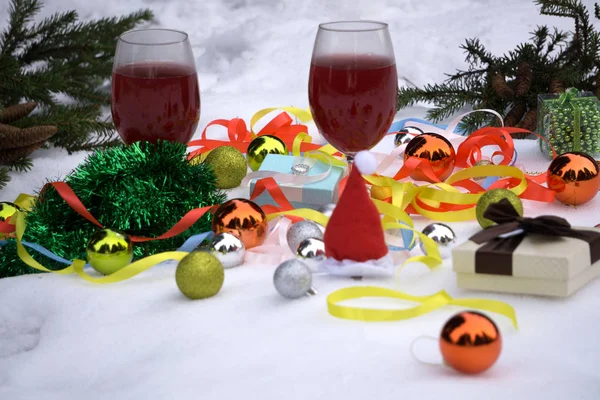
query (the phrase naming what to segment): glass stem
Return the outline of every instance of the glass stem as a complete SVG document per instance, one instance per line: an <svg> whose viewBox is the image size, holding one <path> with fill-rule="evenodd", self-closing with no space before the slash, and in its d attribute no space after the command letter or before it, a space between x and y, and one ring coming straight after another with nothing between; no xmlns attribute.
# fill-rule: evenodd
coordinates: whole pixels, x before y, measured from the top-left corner
<svg viewBox="0 0 600 400"><path fill-rule="evenodd" d="M347 174L349 175L354 162L354 155L346 154L345 156L347 164Z"/></svg>

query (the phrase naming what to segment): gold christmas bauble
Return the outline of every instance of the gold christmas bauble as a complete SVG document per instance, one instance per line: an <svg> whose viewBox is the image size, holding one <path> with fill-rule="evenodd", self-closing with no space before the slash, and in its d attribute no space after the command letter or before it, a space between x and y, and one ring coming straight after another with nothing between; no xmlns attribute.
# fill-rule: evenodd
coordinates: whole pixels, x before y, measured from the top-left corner
<svg viewBox="0 0 600 400"><path fill-rule="evenodd" d="M495 224L494 222L482 216L490 205L497 203L501 200L506 198L512 205L522 218L524 213L522 201L515 193L507 189L501 188L496 188L488 191L481 196L477 202L476 207L476 217L478 222L482 228L486 228Z"/></svg>
<svg viewBox="0 0 600 400"><path fill-rule="evenodd" d="M128 235L108 229L103 229L95 232L89 240L86 248L87 260L90 265L97 271L105 275L109 275L121 269L131 263L133 256L133 248L132 243Z"/></svg>
<svg viewBox="0 0 600 400"><path fill-rule="evenodd" d="M212 221L212 229L215 234L219 234L225 232L229 232L240 238L246 249L249 249L261 245L265 240L268 232L267 219L263 210L255 203L249 200L240 198L230 200L224 203L215 211Z"/></svg>
<svg viewBox="0 0 600 400"><path fill-rule="evenodd" d="M381 200L382 201L391 197L392 197L392 191L391 187L387 186L375 186L375 185L371 187L370 193L372 198L377 200Z"/></svg>
<svg viewBox="0 0 600 400"><path fill-rule="evenodd" d="M211 166L217 178L217 187L223 189L229 189L237 187L240 185L247 172L247 166L246 159L240 151L234 147L230 146L221 146L210 151L205 160L204 163Z"/></svg>
<svg viewBox="0 0 600 400"><path fill-rule="evenodd" d="M223 286L224 280L224 269L222 264L215 256L208 252L202 251L194 251L185 256L179 263L177 267L175 276L177 285L180 291L187 297L194 300L208 298L217 294Z"/></svg>
<svg viewBox="0 0 600 400"><path fill-rule="evenodd" d="M0 202L0 221L9 221L11 217L15 215L20 209L20 207L13 203L9 202Z"/></svg>
<svg viewBox="0 0 600 400"><path fill-rule="evenodd" d="M249 145L247 151L247 156L248 164L253 171L257 171L267 155L268 154L288 155L288 151L284 142L278 137L270 135L263 135L255 138Z"/></svg>

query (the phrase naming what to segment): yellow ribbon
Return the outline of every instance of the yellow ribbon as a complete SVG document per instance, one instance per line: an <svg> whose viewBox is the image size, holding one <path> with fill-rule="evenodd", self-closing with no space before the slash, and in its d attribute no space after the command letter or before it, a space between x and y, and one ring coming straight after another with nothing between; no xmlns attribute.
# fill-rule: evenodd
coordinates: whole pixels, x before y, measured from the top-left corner
<svg viewBox="0 0 600 400"><path fill-rule="evenodd" d="M429 296L412 296L392 289L372 286L356 286L338 290L328 295L327 300L327 306L330 314L339 318L369 322L396 321L414 318L428 313L445 306L457 306L497 313L510 319L514 327L518 329L516 314L514 308L506 303L494 300L484 299L454 299L444 290ZM414 307L406 309L376 309L353 307L340 305L337 303L365 297L381 297L421 303Z"/></svg>
<svg viewBox="0 0 600 400"><path fill-rule="evenodd" d="M50 272L63 275L75 273L88 282L103 284L114 283L126 280L135 276L162 262L169 260L180 260L189 253L183 252L166 252L157 254L144 258L133 263L112 274L105 276L93 276L88 274L84 271L85 261L77 259L74 260L71 265L63 269L55 271L48 269L31 257L22 243L22 238L26 228L25 215L23 212L18 212L16 226L16 237L17 253L21 260L29 266L43 272Z"/></svg>
<svg viewBox="0 0 600 400"><path fill-rule="evenodd" d="M251 118L250 123L250 128L251 138L255 138L256 134L254 131L254 127L258 121L271 112L277 110L281 110L285 111L294 116L299 120L304 123L311 121L313 119L309 109L303 109L296 107L273 107L271 108L267 108L260 110L254 114Z"/></svg>

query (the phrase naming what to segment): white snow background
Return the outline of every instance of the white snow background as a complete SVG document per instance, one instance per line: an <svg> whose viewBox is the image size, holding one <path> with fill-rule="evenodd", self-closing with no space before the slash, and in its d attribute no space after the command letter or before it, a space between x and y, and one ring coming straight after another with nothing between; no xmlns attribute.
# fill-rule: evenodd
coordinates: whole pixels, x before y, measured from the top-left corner
<svg viewBox="0 0 600 400"><path fill-rule="evenodd" d="M457 287L448 261L433 273L418 265L407 266L399 281L400 289L413 294L431 294L443 288L456 297L484 297L507 301L516 308L521 328L516 332L504 317L492 315L504 334L504 350L497 364L485 374L473 377L462 376L444 367L423 365L411 356L410 345L420 335L438 336L442 325L457 309L445 308L414 320L385 323L365 323L339 320L327 314L325 298L332 290L357 284L341 278L315 277L318 297L287 302L276 293L271 282L275 265L247 265L227 272L224 287L215 298L195 302L184 299L174 283L174 264L161 265L126 282L98 287L73 277L44 274L0 280L0 400L190 399L401 399L498 399L593 400L600 398L599 345L600 283L597 279L568 300L460 291ZM418 85L442 81L444 74L465 66L463 52L458 48L465 38L477 37L496 55L528 39L536 25L543 24L572 30L571 20L541 16L530 0L308 0L302 1L236 0L133 0L127 1L47 0L41 16L75 8L83 19L119 15L149 6L156 14L155 26L184 30L190 34L201 84L201 123L196 135L214 118L247 118L264 107L291 105L306 107L309 62L318 23L332 20L371 19L389 22L400 80ZM60 149L36 151L33 172L12 175L14 180L0 194L0 199L11 201L21 192L33 193L48 179L61 178L86 157L83 152L70 156ZM597 199L575 209L560 205L524 202L529 216L552 213L566 216L572 224L589 226L600 222ZM531 170L545 170L548 164L532 141L519 144L520 160ZM452 224L461 242L477 230L476 222ZM417 346L421 359L439 359L435 343ZM384 307L405 307L413 304L363 300L359 304ZM424 116L423 106L400 111L398 118ZM4 27L9 1L0 1L0 27ZM375 280L364 283L397 288L395 281ZM383 152L392 148L388 137L377 149ZM421 218L414 218L418 228L429 222ZM592 11L593 1L584 1Z"/></svg>

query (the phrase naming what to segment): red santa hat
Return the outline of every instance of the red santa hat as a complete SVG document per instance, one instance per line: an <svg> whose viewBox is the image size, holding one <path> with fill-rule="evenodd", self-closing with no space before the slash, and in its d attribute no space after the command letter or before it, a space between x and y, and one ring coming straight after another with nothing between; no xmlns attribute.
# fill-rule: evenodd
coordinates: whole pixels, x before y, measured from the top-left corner
<svg viewBox="0 0 600 400"><path fill-rule="evenodd" d="M350 260L361 263L369 261L380 260L388 254L388 248L385 242L380 214L369 196L368 191L361 175L372 175L376 168L376 159L371 153L365 151L357 154L345 188L330 218L325 231L324 238L325 249L327 257L340 261Z"/></svg>

